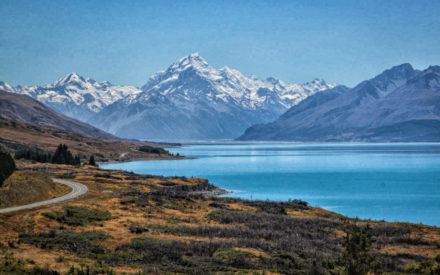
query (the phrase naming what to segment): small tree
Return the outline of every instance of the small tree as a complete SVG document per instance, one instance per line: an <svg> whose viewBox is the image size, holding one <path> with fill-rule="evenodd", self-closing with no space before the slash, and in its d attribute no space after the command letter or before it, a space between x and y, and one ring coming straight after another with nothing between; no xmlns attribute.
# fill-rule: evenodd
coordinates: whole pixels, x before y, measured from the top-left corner
<svg viewBox="0 0 440 275"><path fill-rule="evenodd" d="M375 260L375 257L371 254L370 250L372 243L372 241L368 231L370 230L369 226L362 228L355 225L349 225L346 231L346 236L344 244L345 250L342 257L342 261L344 266L343 274L352 275L366 275L371 271L375 271L379 268L378 264Z"/></svg>
<svg viewBox="0 0 440 275"><path fill-rule="evenodd" d="M92 156L94 155L90 156L89 161L89 165L97 166L95 160L94 156Z"/></svg>
<svg viewBox="0 0 440 275"><path fill-rule="evenodd" d="M14 160L9 153L0 150L0 187L2 186L4 181L13 173L16 168L15 162Z"/></svg>
<svg viewBox="0 0 440 275"><path fill-rule="evenodd" d="M52 163L61 164L74 164L74 159L72 154L68 149L67 145L63 144L59 144L52 158Z"/></svg>
<svg viewBox="0 0 440 275"><path fill-rule="evenodd" d="M74 159L74 165L81 165L81 163L80 156L78 155L76 155Z"/></svg>

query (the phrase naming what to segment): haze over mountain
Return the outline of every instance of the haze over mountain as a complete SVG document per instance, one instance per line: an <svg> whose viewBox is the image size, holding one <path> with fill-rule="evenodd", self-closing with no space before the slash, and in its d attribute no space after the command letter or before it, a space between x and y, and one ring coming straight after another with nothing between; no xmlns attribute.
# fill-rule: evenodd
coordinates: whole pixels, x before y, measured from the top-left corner
<svg viewBox="0 0 440 275"><path fill-rule="evenodd" d="M100 111L105 107L114 102L120 99L129 97L140 93L140 89L132 86L124 86L112 85L109 81L98 82L90 78L84 78L75 73L71 73L51 84L42 87L38 86L19 86L13 87L5 82L0 82L0 89L5 91L28 95L54 109L66 115L86 122L92 115Z"/></svg>
<svg viewBox="0 0 440 275"><path fill-rule="evenodd" d="M279 80L272 78L261 80L254 76L246 77L236 70L225 67L217 70L209 65L199 54L195 53L178 60L166 70L154 74L141 89L131 86L121 86L113 85L106 81L98 82L72 73L44 87L34 86L14 87L0 81L0 89L10 92L28 95L66 115L79 119L118 136L126 138L178 140L211 139L228 139L237 137L248 127L256 123L262 123L274 120L292 106L311 95L338 86L334 84L329 84L319 78L304 84L286 84Z"/></svg>
<svg viewBox="0 0 440 275"><path fill-rule="evenodd" d="M64 130L87 136L108 139L117 139L116 137L92 126L61 114L51 109L40 102L26 95L22 95L14 93L11 93L0 90L0 119L9 119L24 122L33 125Z"/></svg>
<svg viewBox="0 0 440 275"><path fill-rule="evenodd" d="M410 64L402 64L385 71L372 79L362 82L352 89L337 87L309 97L297 105L292 107L278 119L271 123L255 125L249 128L237 140L329 141L440 141L440 66L432 66L422 71L414 70Z"/></svg>
<svg viewBox="0 0 440 275"><path fill-rule="evenodd" d="M154 74L142 88L142 92L132 98L126 98L118 101L106 107L90 119L90 123L118 136L123 137L157 139L184 139L188 140L201 139L224 139L236 137L252 124L271 121L288 109L310 95L337 86L318 79L304 85L292 84L287 84L273 78L262 80L256 78L243 76L239 71L226 67L219 69L212 68L198 53L184 57L173 64L166 70Z"/></svg>

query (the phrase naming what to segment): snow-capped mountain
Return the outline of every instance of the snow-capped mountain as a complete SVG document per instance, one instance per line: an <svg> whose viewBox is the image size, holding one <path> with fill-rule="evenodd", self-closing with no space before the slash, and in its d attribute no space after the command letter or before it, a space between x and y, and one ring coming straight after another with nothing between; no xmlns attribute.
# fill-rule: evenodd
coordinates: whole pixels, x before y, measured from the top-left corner
<svg viewBox="0 0 440 275"><path fill-rule="evenodd" d="M362 82L352 89L342 90L338 87L309 97L289 110L278 119L272 123L256 125L247 129L239 140L267 140L310 141L433 141L440 141L440 66L432 66L423 71L414 70L410 64L402 64L385 71L372 79Z"/></svg>
<svg viewBox="0 0 440 275"><path fill-rule="evenodd" d="M120 99L133 97L142 91L138 88L130 86L123 86L113 85L107 81L102 82L98 82L90 78L85 79L75 73L71 73L49 85L43 87L37 86L19 86L13 87L4 82L0 82L0 89L5 91L28 95L37 100L66 115L85 121L95 114L99 112L105 107Z"/></svg>
<svg viewBox="0 0 440 275"><path fill-rule="evenodd" d="M262 107L264 103L270 100L276 100L281 106L288 107L295 105L308 96L320 91L338 86L335 84L329 84L320 79L316 79L311 82L302 85L298 84L286 84L281 81L270 77L265 80L261 80L253 76L247 77L237 70L232 69L228 67L224 67L218 70L210 66L199 54L195 53L185 57L172 64L166 71L159 72L152 76L142 89L149 96L157 94L167 95L175 93L183 93L188 96L194 93L203 92L203 87L186 87L189 89L182 89L182 85L174 85L183 81L187 82L187 77L195 77L203 80L214 90L206 94L209 99L215 98L225 100L229 97L247 109L257 109Z"/></svg>
<svg viewBox="0 0 440 275"><path fill-rule="evenodd" d="M154 74L142 88L142 92L133 98L120 100L108 106L91 118L89 122L105 130L122 137L149 139L208 139L233 138L241 134L243 130L253 124L267 122L273 120L292 106L311 95L324 90L338 86L318 79L302 85L294 84L286 84L279 80L271 78L261 80L253 76L247 77L236 70L226 67L219 69L212 68L199 54L192 54L175 62L166 70Z"/></svg>

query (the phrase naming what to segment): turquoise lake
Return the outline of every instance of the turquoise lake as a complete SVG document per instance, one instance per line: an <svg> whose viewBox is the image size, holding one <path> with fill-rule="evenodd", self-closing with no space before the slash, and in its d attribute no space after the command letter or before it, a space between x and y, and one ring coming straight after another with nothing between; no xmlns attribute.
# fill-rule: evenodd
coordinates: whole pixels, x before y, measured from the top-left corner
<svg viewBox="0 0 440 275"><path fill-rule="evenodd" d="M184 160L138 161L100 165L106 169L120 169L137 173L170 176L205 177L213 184L231 192L226 196L254 199L281 201L291 199L301 199L313 206L317 206L349 216L377 220L414 222L440 226L440 144L425 143L379 144L231 144L191 145L170 149L171 152L197 158Z"/></svg>

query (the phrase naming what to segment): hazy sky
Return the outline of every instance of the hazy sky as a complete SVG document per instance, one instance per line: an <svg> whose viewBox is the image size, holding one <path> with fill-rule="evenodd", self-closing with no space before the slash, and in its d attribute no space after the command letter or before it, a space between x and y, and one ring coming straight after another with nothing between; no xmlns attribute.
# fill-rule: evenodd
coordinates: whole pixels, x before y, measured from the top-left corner
<svg viewBox="0 0 440 275"><path fill-rule="evenodd" d="M433 0L335 1L326 0L318 1L243 1L183 1L36 1L0 0L0 80L15 85L48 84L70 72L75 72L99 81L107 80L115 84L142 86L153 72L165 69L174 61L193 52L199 52L212 66L219 68L226 65L239 70L246 75L254 74L261 78L272 76L287 82L301 83L319 77L329 81L353 86L360 81L371 77L394 65L409 62L415 67L421 69L434 64L440 64L440 1Z"/></svg>

